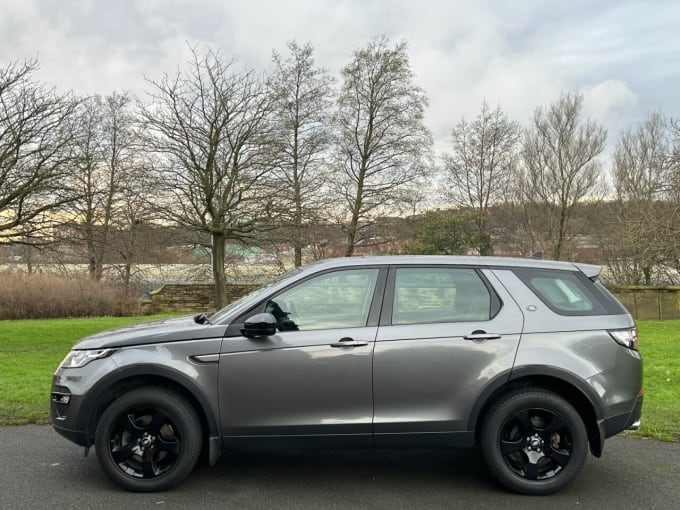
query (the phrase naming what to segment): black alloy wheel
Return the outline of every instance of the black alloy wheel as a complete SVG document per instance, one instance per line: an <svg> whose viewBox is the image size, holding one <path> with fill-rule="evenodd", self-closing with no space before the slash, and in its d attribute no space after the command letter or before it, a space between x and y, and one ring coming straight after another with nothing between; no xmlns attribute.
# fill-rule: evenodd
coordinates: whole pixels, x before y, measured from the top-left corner
<svg viewBox="0 0 680 510"><path fill-rule="evenodd" d="M583 421L577 411L562 397L544 390L525 390L511 394L492 409L483 426L481 436L482 452L489 468L501 483L514 491L526 494L548 494L559 490L573 481L583 465L587 452L587 435Z"/></svg>
<svg viewBox="0 0 680 510"><path fill-rule="evenodd" d="M105 473L115 482L126 489L134 491L155 491L169 488L183 480L192 470L200 454L202 442L201 425L191 405L182 397L165 389L152 387L133 390L111 403L100 419L95 435L95 441L97 457Z"/></svg>

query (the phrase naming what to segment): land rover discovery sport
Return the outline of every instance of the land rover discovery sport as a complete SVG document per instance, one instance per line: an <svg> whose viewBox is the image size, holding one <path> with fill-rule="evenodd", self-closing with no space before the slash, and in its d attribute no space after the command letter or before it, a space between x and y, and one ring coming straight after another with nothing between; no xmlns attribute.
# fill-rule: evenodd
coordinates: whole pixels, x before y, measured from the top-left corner
<svg viewBox="0 0 680 510"><path fill-rule="evenodd" d="M574 263L485 257L387 257L328 259L294 271L215 313L149 322L92 335L77 343L55 372L51 397L51 417L55 431L81 446L94 448L104 472L120 486L137 492L170 489L190 473L204 450L211 465L234 448L304 447L309 448L471 447L478 445L491 473L508 489L527 494L549 494L574 481L589 451L599 458L607 437L638 426L642 403L642 364L634 321L620 303L597 281L601 267Z"/></svg>

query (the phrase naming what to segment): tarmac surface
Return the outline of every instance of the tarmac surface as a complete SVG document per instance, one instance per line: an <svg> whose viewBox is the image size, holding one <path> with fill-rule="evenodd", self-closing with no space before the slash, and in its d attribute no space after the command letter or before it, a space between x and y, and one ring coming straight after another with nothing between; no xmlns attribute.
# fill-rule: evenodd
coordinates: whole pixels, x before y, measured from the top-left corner
<svg viewBox="0 0 680 510"><path fill-rule="evenodd" d="M103 475L93 451L83 459L83 450L55 433L50 426L30 425L0 428L0 509L86 508L99 509L129 508L272 509L465 509L535 508L544 510L581 509L680 509L680 443L667 443L624 436L607 439L603 458L589 456L583 471L573 484L558 494L542 497L521 496L509 492L496 484L487 471L477 450L379 450L311 452L291 451L268 453L242 452L224 455L216 466L210 467L203 461L181 485L170 491L147 494L131 493L117 487Z"/></svg>

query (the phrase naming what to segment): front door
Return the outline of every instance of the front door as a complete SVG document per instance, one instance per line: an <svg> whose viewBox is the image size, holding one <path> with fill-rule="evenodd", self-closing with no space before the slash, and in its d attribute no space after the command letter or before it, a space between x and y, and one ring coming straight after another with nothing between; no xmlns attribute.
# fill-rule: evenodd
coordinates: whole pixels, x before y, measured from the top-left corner
<svg viewBox="0 0 680 510"><path fill-rule="evenodd" d="M357 445L371 445L373 408L372 391L372 357L377 328L377 312L383 294L379 282L380 268L370 267L332 271L313 276L262 302L258 310L271 313L277 318L277 333L269 337L256 338L236 337L224 339L219 364L220 396L220 415L223 439L226 445L246 442L263 444L268 440L292 440L298 437L307 444L315 438L332 444L334 438L346 441L348 435L356 439Z"/></svg>

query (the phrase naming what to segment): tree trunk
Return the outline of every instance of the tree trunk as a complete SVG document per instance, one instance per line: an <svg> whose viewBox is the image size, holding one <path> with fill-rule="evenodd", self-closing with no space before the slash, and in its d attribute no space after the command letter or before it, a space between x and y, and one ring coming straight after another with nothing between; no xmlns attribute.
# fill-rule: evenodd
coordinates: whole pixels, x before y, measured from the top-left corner
<svg viewBox="0 0 680 510"><path fill-rule="evenodd" d="M103 257L104 255L102 251L95 256L95 262L94 279L97 281L101 281L103 276Z"/></svg>
<svg viewBox="0 0 680 510"><path fill-rule="evenodd" d="M492 256L494 253L494 248L492 243L490 234L485 230L487 229L482 229L479 233L479 244L478 248L480 256Z"/></svg>
<svg viewBox="0 0 680 510"><path fill-rule="evenodd" d="M96 261L94 257L95 256L89 255L88 258L88 271L90 279L97 281L96 280Z"/></svg>
<svg viewBox="0 0 680 510"><path fill-rule="evenodd" d="M294 234L294 259L295 267L300 267L302 264L303 230L304 226L303 225L302 201L300 184L296 168L294 171L295 183L295 187L294 191L295 195ZM297 155L295 158L295 165L297 165Z"/></svg>
<svg viewBox="0 0 680 510"><path fill-rule="evenodd" d="M366 165L364 157L364 161L361 166L358 178L356 196L354 201L351 220L348 228L347 245L345 253L345 257L351 257L354 252L354 245L356 241L356 236L358 229L359 215L362 205L364 191L364 178Z"/></svg>
<svg viewBox="0 0 680 510"><path fill-rule="evenodd" d="M212 240L211 252L212 258L212 270L215 289L215 303L216 309L219 309L226 305L225 286L225 243L226 239L224 234L212 233Z"/></svg>
<svg viewBox="0 0 680 510"><path fill-rule="evenodd" d="M358 222L358 215L355 213L353 213L352 218L348 227L347 244L345 252L345 257L351 257L354 252L354 245L356 237L357 228Z"/></svg>
<svg viewBox="0 0 680 510"><path fill-rule="evenodd" d="M494 251L490 233L487 228L485 213L480 209L478 220L478 233L477 248L480 256L492 256Z"/></svg>
<svg viewBox="0 0 680 510"><path fill-rule="evenodd" d="M124 266L123 280L124 286L124 294L125 298L129 298L129 291L131 276L131 262L127 259Z"/></svg>
<svg viewBox="0 0 680 510"><path fill-rule="evenodd" d="M563 206L560 211L559 224L557 235L557 238L554 244L552 256L553 260L562 260L563 255L567 240L567 235L568 213L565 207Z"/></svg>
<svg viewBox="0 0 680 510"><path fill-rule="evenodd" d="M33 274L34 270L33 263L33 252L31 244L25 244L23 249L24 253L24 260L26 265L26 269L28 274Z"/></svg>

